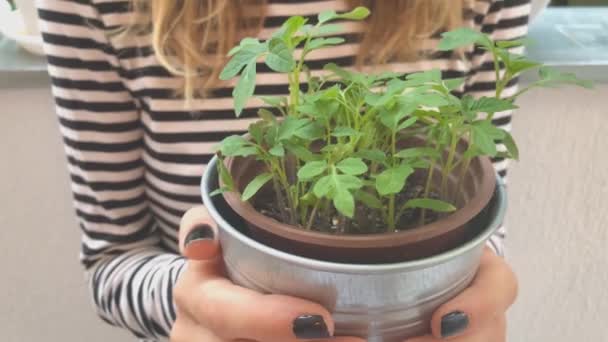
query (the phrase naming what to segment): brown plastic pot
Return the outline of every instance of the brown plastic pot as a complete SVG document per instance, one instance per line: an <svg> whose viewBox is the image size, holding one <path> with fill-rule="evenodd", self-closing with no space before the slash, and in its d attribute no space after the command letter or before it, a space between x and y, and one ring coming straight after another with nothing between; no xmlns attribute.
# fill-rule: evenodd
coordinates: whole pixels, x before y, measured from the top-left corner
<svg viewBox="0 0 608 342"><path fill-rule="evenodd" d="M320 260L351 263L392 263L426 258L460 246L470 239L477 231L472 221L488 204L494 192L496 184L495 170L488 157L477 157L472 160L468 172L463 181L463 191L456 194L455 202L460 209L432 223L399 232L380 234L354 235L337 235L308 230L283 223L260 213L248 202L241 201L239 193L227 192L223 194L227 203L247 224L254 239L276 249L293 254ZM226 158L225 163L233 178L237 189L242 192L248 183L265 169L263 164L251 157L238 158ZM456 186L457 177L451 176L448 187L453 190ZM256 196L268 196L269 191L260 191ZM467 144L463 142L460 151Z"/></svg>

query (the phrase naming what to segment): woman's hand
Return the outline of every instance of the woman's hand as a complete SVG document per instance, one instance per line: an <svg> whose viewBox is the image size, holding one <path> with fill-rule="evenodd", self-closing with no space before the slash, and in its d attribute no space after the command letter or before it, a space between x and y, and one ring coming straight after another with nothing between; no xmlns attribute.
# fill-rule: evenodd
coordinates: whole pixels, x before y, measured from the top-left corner
<svg viewBox="0 0 608 342"><path fill-rule="evenodd" d="M406 342L438 342L446 340L453 342L506 342L506 311L513 303L517 295L517 280L509 265L500 257L494 253L487 247L482 257L481 264L477 275L470 287L452 300L440 307L434 314L432 318L432 335L410 339Z"/></svg>
<svg viewBox="0 0 608 342"><path fill-rule="evenodd" d="M292 297L277 295L264 295L248 289L234 285L225 277L217 236L217 227L203 207L197 207L188 211L182 219L179 234L180 248L183 255L189 259L187 267L178 280L174 290L174 297L177 309L177 318L171 333L171 342L292 342L305 341L364 342L358 338L342 337L331 339L334 329L333 321L329 312L319 304Z"/></svg>

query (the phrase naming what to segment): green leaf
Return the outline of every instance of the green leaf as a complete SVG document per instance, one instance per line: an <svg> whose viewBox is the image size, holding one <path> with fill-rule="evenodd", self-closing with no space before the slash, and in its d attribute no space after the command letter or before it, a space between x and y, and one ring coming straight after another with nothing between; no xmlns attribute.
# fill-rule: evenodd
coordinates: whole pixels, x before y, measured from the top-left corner
<svg viewBox="0 0 608 342"><path fill-rule="evenodd" d="M593 81L579 79L574 73L563 73L556 69L546 66L539 69L539 75L541 79L540 81L536 82L537 85L545 87L553 87L560 84L570 84L579 86L590 89L593 88Z"/></svg>
<svg viewBox="0 0 608 342"><path fill-rule="evenodd" d="M245 188L241 197L242 201L247 201L257 193L262 187L265 184L273 178L273 175L270 173L262 173L255 177Z"/></svg>
<svg viewBox="0 0 608 342"><path fill-rule="evenodd" d="M318 20L321 24L331 20L338 19L361 20L365 19L370 13L369 9L364 7L360 6L347 13L337 14L334 10L329 10L321 12L318 16Z"/></svg>
<svg viewBox="0 0 608 342"><path fill-rule="evenodd" d="M417 199L412 199L406 202L404 207L409 208L416 208L427 209L432 210L438 212L451 212L456 210L456 207L449 203L439 200L427 198L419 198Z"/></svg>
<svg viewBox="0 0 608 342"><path fill-rule="evenodd" d="M361 150L357 152L354 156L363 158L364 159L379 163L383 163L386 159L386 156L384 152L378 149L364 149L366 150Z"/></svg>
<svg viewBox="0 0 608 342"><path fill-rule="evenodd" d="M496 145L492 137L488 135L486 131L482 127L478 126L471 126L472 140L473 138L474 145L478 148L480 152L491 157L495 156L497 152Z"/></svg>
<svg viewBox="0 0 608 342"><path fill-rule="evenodd" d="M416 123L416 122L418 118L416 117L410 117L404 121L397 127L397 131L400 131L409 127Z"/></svg>
<svg viewBox="0 0 608 342"><path fill-rule="evenodd" d="M363 159L350 157L350 158L345 159L340 162L336 165L336 168L345 174L352 175L360 175L366 172L368 169L367 165L361 160Z"/></svg>
<svg viewBox="0 0 608 342"><path fill-rule="evenodd" d="M265 59L266 65L271 69L277 72L287 73L291 71L295 67L295 63L292 52L289 48L284 41L279 38L274 38L269 41L269 52Z"/></svg>
<svg viewBox="0 0 608 342"><path fill-rule="evenodd" d="M279 96L260 96L259 98L265 103L271 106L276 107L280 107L284 106L287 101L285 97Z"/></svg>
<svg viewBox="0 0 608 342"><path fill-rule="evenodd" d="M528 59L523 56L512 55L507 65L507 69L513 76L523 71L535 68L541 67L542 64Z"/></svg>
<svg viewBox="0 0 608 342"><path fill-rule="evenodd" d="M234 191L235 189L234 181L229 171L225 165L224 160L220 158L217 163L217 167L219 176L221 181L224 184L223 189L226 189L226 191Z"/></svg>
<svg viewBox="0 0 608 342"><path fill-rule="evenodd" d="M451 79L447 79L443 81L444 85L448 90L448 91L452 91L458 89L463 85L466 80L466 78L453 78Z"/></svg>
<svg viewBox="0 0 608 342"><path fill-rule="evenodd" d="M345 40L344 38L336 37L332 37L330 38L316 38L311 40L307 48L309 50L313 50L318 49L325 46L337 45L342 44Z"/></svg>
<svg viewBox="0 0 608 342"><path fill-rule="evenodd" d="M414 170L409 166L404 164L397 167L387 169L381 173L376 177L376 183L375 185L377 190L380 195L385 196L391 194L396 194L402 191L405 185L407 178L412 174Z"/></svg>
<svg viewBox="0 0 608 342"><path fill-rule="evenodd" d="M505 136L502 142L505 146L511 157L516 160L519 160L519 152L518 148L514 139L510 133L504 130Z"/></svg>
<svg viewBox="0 0 608 342"><path fill-rule="evenodd" d="M209 194L211 198L212 197L217 196L217 195L225 193L230 191L229 189L225 187L221 187L213 191Z"/></svg>
<svg viewBox="0 0 608 342"><path fill-rule="evenodd" d="M240 73L246 66L257 59L258 55L256 52L250 51L240 51L230 59L221 72L219 76L220 80L228 80L234 77Z"/></svg>
<svg viewBox="0 0 608 342"><path fill-rule="evenodd" d="M442 80L442 75L440 69L433 69L428 71L409 74L405 79L409 81L408 84L412 83L416 85L420 85L428 83L440 83Z"/></svg>
<svg viewBox="0 0 608 342"><path fill-rule="evenodd" d="M299 180L306 181L314 178L321 174L327 170L327 161L323 160L318 161L312 161L308 162L302 167L298 171L297 175Z"/></svg>
<svg viewBox="0 0 608 342"><path fill-rule="evenodd" d="M241 40L238 46L233 47L228 53L227 56L232 56L241 51L246 51L251 52L258 55L266 51L267 46L263 43L260 43L258 39L247 37Z"/></svg>
<svg viewBox="0 0 608 342"><path fill-rule="evenodd" d="M341 14L340 13L337 17L341 19L358 20L362 20L366 18L370 15L370 11L366 7L360 6L359 6L349 12Z"/></svg>
<svg viewBox="0 0 608 342"><path fill-rule="evenodd" d="M525 38L524 39L504 40L495 42L496 46L502 49L509 49L511 48L530 45L533 42L529 39Z"/></svg>
<svg viewBox="0 0 608 342"><path fill-rule="evenodd" d="M468 28L463 27L447 32L441 34L442 38L438 46L438 50L443 51L448 51L457 49L463 47L469 46L473 44L478 44L488 46L488 38L483 34L475 30Z"/></svg>
<svg viewBox="0 0 608 342"><path fill-rule="evenodd" d="M355 137L360 135L360 132L352 128L343 126L339 126L335 128L334 128L331 134L332 136L337 137Z"/></svg>
<svg viewBox="0 0 608 342"><path fill-rule="evenodd" d="M276 145L270 149L269 152L272 155L278 157L283 157L285 154L285 150L283 146L284 145Z"/></svg>
<svg viewBox="0 0 608 342"><path fill-rule="evenodd" d="M287 150L288 151L299 159L306 162L315 160L319 159L319 157L315 155L307 148L303 146L299 143L292 143L288 141L284 141L286 142L283 142L284 146Z"/></svg>
<svg viewBox="0 0 608 342"><path fill-rule="evenodd" d="M256 60L254 59L247 64L237 84L232 93L234 100L235 112L238 117L241 113L248 100L253 94L255 90L256 70Z"/></svg>
<svg viewBox="0 0 608 342"><path fill-rule="evenodd" d="M300 129L310 121L303 119L297 119L292 116L287 116L281 123L279 128L278 135L277 139L280 141L289 139L293 137L299 129Z"/></svg>
<svg viewBox="0 0 608 342"><path fill-rule="evenodd" d="M236 135L231 136L227 137L220 143L220 151L222 155L231 157L238 156L245 156L252 155L257 153L257 149L248 141L243 137Z"/></svg>
<svg viewBox="0 0 608 342"><path fill-rule="evenodd" d="M344 31L343 26L344 25L336 24L324 24L323 26L317 27L314 33L314 36L325 36L335 34ZM311 28L313 27L312 25Z"/></svg>
<svg viewBox="0 0 608 342"><path fill-rule="evenodd" d="M424 157L438 158L440 156L439 152L432 148L428 147L416 147L414 148L410 148L399 151L395 156L400 158L407 159L415 158Z"/></svg>
<svg viewBox="0 0 608 342"><path fill-rule="evenodd" d="M257 144L263 144L263 140L264 130L267 123L263 121L256 121L258 122L251 123L248 128L249 133Z"/></svg>
<svg viewBox="0 0 608 342"><path fill-rule="evenodd" d="M257 113L260 118L267 122L271 123L276 121L276 119L273 113L270 111L264 108L260 108Z"/></svg>
<svg viewBox="0 0 608 342"><path fill-rule="evenodd" d="M375 209L379 209L383 208L383 204L380 199L374 195L366 191L360 190L354 193L355 198L359 201L360 201L368 207L371 208Z"/></svg>
<svg viewBox="0 0 608 342"><path fill-rule="evenodd" d="M336 209L342 214L347 217L351 218L354 216L354 212L355 204L353 196L349 190L343 189L337 189L336 193L333 198L333 203Z"/></svg>
<svg viewBox="0 0 608 342"><path fill-rule="evenodd" d="M333 185L332 176L328 175L322 177L317 181L313 187L313 194L319 198L326 197L332 197L327 195L333 195L333 189L334 191Z"/></svg>
<svg viewBox="0 0 608 342"><path fill-rule="evenodd" d="M470 109L475 112L493 113L516 109L519 108L513 104L511 100L494 98L492 97L483 97L475 101L474 101Z"/></svg>
<svg viewBox="0 0 608 342"><path fill-rule="evenodd" d="M280 37L287 42L297 32L304 26L307 21L308 20L301 16L292 16L283 23L280 29L275 32L272 36L275 37Z"/></svg>
<svg viewBox="0 0 608 342"><path fill-rule="evenodd" d="M333 19L336 18L337 14L334 10L325 10L327 11L323 11L318 14L318 22L321 24Z"/></svg>
<svg viewBox="0 0 608 342"><path fill-rule="evenodd" d="M311 122L303 126L296 131L295 134L298 137L309 141L313 141L321 138L324 136L325 130L323 126L315 122Z"/></svg>

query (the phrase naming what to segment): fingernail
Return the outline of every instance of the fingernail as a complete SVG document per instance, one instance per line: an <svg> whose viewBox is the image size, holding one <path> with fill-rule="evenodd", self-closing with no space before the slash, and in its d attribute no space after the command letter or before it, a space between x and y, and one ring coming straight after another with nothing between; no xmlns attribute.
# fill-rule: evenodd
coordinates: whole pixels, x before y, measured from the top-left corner
<svg viewBox="0 0 608 342"><path fill-rule="evenodd" d="M441 334L443 338L451 337L457 335L461 334L467 328L469 324L469 319L467 315L463 312L459 311L455 311L442 317L441 324Z"/></svg>
<svg viewBox="0 0 608 342"><path fill-rule="evenodd" d="M214 229L213 231L212 227L206 224L200 224L193 228L188 234L185 239L184 244L186 246L195 241L206 240L213 240L215 236Z"/></svg>
<svg viewBox="0 0 608 342"><path fill-rule="evenodd" d="M328 330L326 323L321 315L303 315L296 318L293 322L293 331L295 335L298 339L314 339L327 338L331 337Z"/></svg>

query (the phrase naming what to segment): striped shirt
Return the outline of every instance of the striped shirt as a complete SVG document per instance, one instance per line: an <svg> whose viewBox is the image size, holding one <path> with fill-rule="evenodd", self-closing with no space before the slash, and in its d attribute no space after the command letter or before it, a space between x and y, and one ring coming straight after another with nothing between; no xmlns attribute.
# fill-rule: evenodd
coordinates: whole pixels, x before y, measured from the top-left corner
<svg viewBox="0 0 608 342"><path fill-rule="evenodd" d="M243 133L256 116L258 102L250 102L240 119L235 118L230 84L213 92L211 96L193 102L194 111L185 111L182 100L172 95L181 80L163 68L155 57L148 37L144 35L120 40L108 37L108 30L128 23L130 14L128 2L119 0L39 0L39 13L57 112L66 153L76 211L82 232L81 259L86 269L94 304L101 318L111 324L126 328L142 339L158 340L168 335L176 316L172 296L173 286L187 262L178 255L177 232L181 216L190 207L201 204L198 184L205 165L213 155L213 148L224 136ZM476 96L493 96L495 76L490 54L478 49L464 61L450 54L443 54L409 63L391 63L392 71L407 73L435 68L441 69L445 77L468 77L463 91ZM515 39L526 35L530 0L476 0L472 14L465 24L492 35L494 39ZM341 0L273 0L268 6L267 17L259 38L264 38L288 16L303 15L313 21L319 11L327 9L348 10ZM347 39L348 43L309 56L309 65L314 72L330 61L346 67L353 64L358 45L356 39ZM286 78L259 64L257 91L261 94L283 95L287 92ZM362 29L361 24L345 24L340 35L356 37ZM510 113L498 113L493 122L504 129L510 129ZM503 177L506 173L506 161L497 159L494 164ZM499 232L490 243L499 251L504 232ZM505 90L504 95L513 94L517 85L515 80Z"/></svg>

